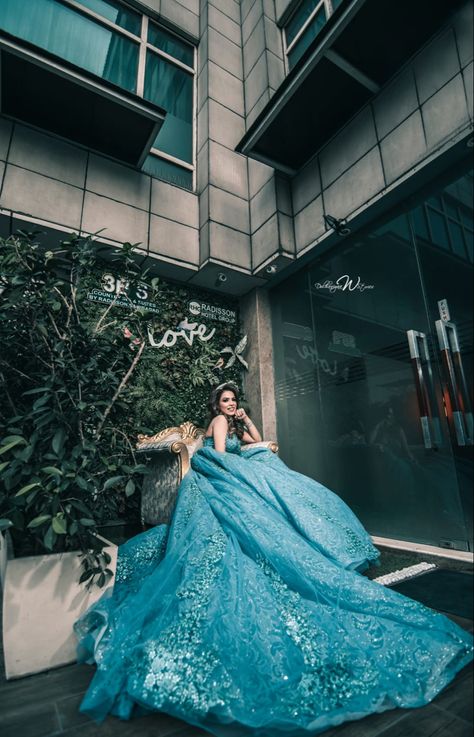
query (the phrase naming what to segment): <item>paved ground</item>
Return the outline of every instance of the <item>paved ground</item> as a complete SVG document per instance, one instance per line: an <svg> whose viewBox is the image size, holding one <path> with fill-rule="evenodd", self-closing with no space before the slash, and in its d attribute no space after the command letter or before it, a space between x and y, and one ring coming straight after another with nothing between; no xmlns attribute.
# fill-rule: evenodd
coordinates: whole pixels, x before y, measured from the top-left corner
<svg viewBox="0 0 474 737"><path fill-rule="evenodd" d="M72 665L45 673L7 682L2 672L0 676L0 733L2 737L50 737L63 734L74 737L204 737L206 733L165 715L154 715L124 723L114 718L109 718L101 725L97 725L78 712L78 707L93 673L92 666ZM344 725L324 733L324 737L471 737L473 725L472 705L473 683L473 671L470 665L460 673L452 684L429 705L418 710L395 710ZM473 631L473 621L449 615L455 621L468 631Z"/></svg>

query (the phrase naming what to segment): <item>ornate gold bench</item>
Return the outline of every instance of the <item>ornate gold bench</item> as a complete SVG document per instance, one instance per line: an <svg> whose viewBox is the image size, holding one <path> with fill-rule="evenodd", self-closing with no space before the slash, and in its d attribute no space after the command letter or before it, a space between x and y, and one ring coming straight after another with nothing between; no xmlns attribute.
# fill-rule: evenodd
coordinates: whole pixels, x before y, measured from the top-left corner
<svg viewBox="0 0 474 737"><path fill-rule="evenodd" d="M152 436L138 435L137 452L146 454L147 461L150 466L150 473L145 476L143 484L141 502L141 520L144 527L157 525L169 522L174 508L178 488L181 481L190 468L190 461L194 452L202 447L205 430L197 427L192 422L186 422L179 426L167 428ZM278 452L278 445L272 441L261 441L263 442L242 445L242 451L255 447L266 447L274 452Z"/></svg>

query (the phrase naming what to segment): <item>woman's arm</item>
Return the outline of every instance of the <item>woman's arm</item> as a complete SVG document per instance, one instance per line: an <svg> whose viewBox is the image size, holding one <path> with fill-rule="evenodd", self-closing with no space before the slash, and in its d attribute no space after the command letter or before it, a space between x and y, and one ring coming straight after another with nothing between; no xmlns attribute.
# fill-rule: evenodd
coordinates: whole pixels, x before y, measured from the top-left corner
<svg viewBox="0 0 474 737"><path fill-rule="evenodd" d="M251 419L247 415L245 411L241 408L236 411L236 416L243 421L246 427L246 431L243 436L242 440L247 443L257 442L261 442L262 438L259 432Z"/></svg>
<svg viewBox="0 0 474 737"><path fill-rule="evenodd" d="M222 415L218 415L213 422L212 429L212 433L214 442L214 446L215 450L221 452L225 452L226 437L228 430L228 424L226 418Z"/></svg>
<svg viewBox="0 0 474 737"><path fill-rule="evenodd" d="M244 431L243 435L241 439L243 443L248 444L255 443L253 442L258 442L253 439L247 431Z"/></svg>

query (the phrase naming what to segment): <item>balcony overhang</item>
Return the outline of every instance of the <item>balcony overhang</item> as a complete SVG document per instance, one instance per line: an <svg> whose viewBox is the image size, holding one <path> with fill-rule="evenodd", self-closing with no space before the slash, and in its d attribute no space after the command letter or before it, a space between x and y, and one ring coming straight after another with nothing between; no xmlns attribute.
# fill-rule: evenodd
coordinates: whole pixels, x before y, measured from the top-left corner
<svg viewBox="0 0 474 737"><path fill-rule="evenodd" d="M0 58L1 74L0 111L4 115L56 134L71 141L130 165L140 167L148 153L164 121L166 114L164 110L88 76L84 73L4 36L0 36Z"/></svg>
<svg viewBox="0 0 474 737"><path fill-rule="evenodd" d="M438 31L464 0L350 0L345 0L334 13L251 126L236 148L239 152L268 164L286 173L294 174L376 93L424 43Z"/></svg>

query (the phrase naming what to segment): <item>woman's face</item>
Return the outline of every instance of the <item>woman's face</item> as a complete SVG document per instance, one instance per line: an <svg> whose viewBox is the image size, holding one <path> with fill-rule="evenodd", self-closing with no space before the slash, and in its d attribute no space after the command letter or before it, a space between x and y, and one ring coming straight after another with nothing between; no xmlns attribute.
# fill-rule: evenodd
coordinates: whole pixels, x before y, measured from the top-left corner
<svg viewBox="0 0 474 737"><path fill-rule="evenodd" d="M219 401L219 409L221 413L225 416L234 416L237 408L237 401L234 392L229 390L225 390L221 395Z"/></svg>

